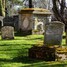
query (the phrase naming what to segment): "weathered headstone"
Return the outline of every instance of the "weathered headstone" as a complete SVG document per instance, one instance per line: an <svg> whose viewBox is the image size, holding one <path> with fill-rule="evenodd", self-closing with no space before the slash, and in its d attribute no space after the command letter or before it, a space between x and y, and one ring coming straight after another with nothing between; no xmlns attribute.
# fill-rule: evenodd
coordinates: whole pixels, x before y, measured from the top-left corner
<svg viewBox="0 0 67 67"><path fill-rule="evenodd" d="M60 45L62 40L62 36L64 27L64 24L58 21L53 21L55 22L52 22L48 24L46 24L45 28L46 26L45 30L45 34L44 43L47 45Z"/></svg>
<svg viewBox="0 0 67 67"><path fill-rule="evenodd" d="M14 28L10 26L6 26L2 27L1 31L1 35L2 39L14 39Z"/></svg>
<svg viewBox="0 0 67 67"><path fill-rule="evenodd" d="M12 16L7 16L3 18L3 26L13 26L14 28L14 30L18 31L18 25L19 19L19 15L14 15Z"/></svg>
<svg viewBox="0 0 67 67"><path fill-rule="evenodd" d="M51 12L49 10L40 8L37 12L36 10L34 11L33 12L35 18L34 27L34 33L36 34L35 30L38 30L37 33L42 34L46 31L44 31L45 25L47 22L48 24L48 18L51 14Z"/></svg>
<svg viewBox="0 0 67 67"><path fill-rule="evenodd" d="M32 32L34 34L43 34L44 33L44 29L43 26L44 25L43 22L39 21L38 21L37 17L36 19L35 17L34 28ZM39 20L40 20L41 19L39 19Z"/></svg>
<svg viewBox="0 0 67 67"><path fill-rule="evenodd" d="M22 16L22 13L19 17L20 19L19 24L19 28L23 30L23 31L27 30L31 30L32 28L31 15L29 14L23 14Z"/></svg>
<svg viewBox="0 0 67 67"><path fill-rule="evenodd" d="M33 25L32 20L32 14L33 10L30 8L24 8L26 9L21 9L23 10L19 11L19 30L20 30L22 35L28 35L32 34L32 23Z"/></svg>
<svg viewBox="0 0 67 67"><path fill-rule="evenodd" d="M11 17L7 16L6 17L5 16L3 20L4 26L14 26L14 21L13 17L9 16Z"/></svg>
<svg viewBox="0 0 67 67"><path fill-rule="evenodd" d="M54 61L55 59L55 49L53 48L47 47L49 46L45 46L41 45L43 46L38 47L40 46L33 46L33 47L29 49L29 57L31 58L44 60L49 61ZM49 22L47 20L48 18L51 14L52 13L48 10L40 8L41 9L35 10L33 12L34 18L37 19L35 23L34 30L35 28L35 32L38 32L37 29L40 30L42 30L42 32L45 28L45 24ZM37 21L38 20L40 21Z"/></svg>

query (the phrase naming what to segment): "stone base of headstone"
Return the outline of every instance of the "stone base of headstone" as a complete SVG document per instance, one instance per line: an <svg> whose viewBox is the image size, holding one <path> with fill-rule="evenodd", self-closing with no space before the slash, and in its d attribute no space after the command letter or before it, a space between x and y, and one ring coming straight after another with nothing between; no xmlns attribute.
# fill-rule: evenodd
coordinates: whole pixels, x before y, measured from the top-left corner
<svg viewBox="0 0 67 67"><path fill-rule="evenodd" d="M45 33L42 31L34 30L33 29L32 34L37 35L41 35Z"/></svg>
<svg viewBox="0 0 67 67"><path fill-rule="evenodd" d="M11 26L5 26L1 28L1 38L4 40L9 40L14 39L14 28Z"/></svg>
<svg viewBox="0 0 67 67"><path fill-rule="evenodd" d="M19 30L18 32L19 33L17 34L21 36L32 35L32 30L24 30L26 31L22 30Z"/></svg>
<svg viewBox="0 0 67 67"><path fill-rule="evenodd" d="M48 61L55 61L55 48L52 48L44 46L40 47L35 46L29 49L29 58L36 59L38 59Z"/></svg>
<svg viewBox="0 0 67 67"><path fill-rule="evenodd" d="M29 58L36 59L38 59L48 61L58 61L67 60L67 48L65 47L61 47L57 46L59 47L49 46L44 46L40 47L34 46L33 47L29 49Z"/></svg>
<svg viewBox="0 0 67 67"><path fill-rule="evenodd" d="M2 40L13 40L14 38L15 37L8 38L10 37L2 37Z"/></svg>
<svg viewBox="0 0 67 67"><path fill-rule="evenodd" d="M57 47L56 50L55 54L56 56L55 60L58 61L60 61L67 60L67 46L60 46L62 47Z"/></svg>

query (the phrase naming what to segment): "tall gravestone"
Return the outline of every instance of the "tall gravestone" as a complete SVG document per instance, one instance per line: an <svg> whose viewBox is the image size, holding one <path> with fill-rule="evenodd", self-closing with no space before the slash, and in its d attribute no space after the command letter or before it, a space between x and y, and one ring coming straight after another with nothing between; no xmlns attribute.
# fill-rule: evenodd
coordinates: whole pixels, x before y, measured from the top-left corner
<svg viewBox="0 0 67 67"><path fill-rule="evenodd" d="M35 11L37 10L33 11L34 18L35 16L34 29L33 30L34 34L42 34L46 31L44 31L45 27L45 24L48 23L48 18L51 14L51 12L49 10L41 8L38 9L40 10Z"/></svg>
<svg viewBox="0 0 67 67"><path fill-rule="evenodd" d="M31 30L32 29L31 25L32 27L31 23L32 25L31 19L31 15L29 14L22 14L24 15L20 15L19 27L22 31Z"/></svg>
<svg viewBox="0 0 67 67"><path fill-rule="evenodd" d="M47 45L60 45L62 40L62 36L64 27L64 24L62 22L56 21L54 21L50 23L45 25L45 34L44 43Z"/></svg>
<svg viewBox="0 0 67 67"><path fill-rule="evenodd" d="M6 26L2 27L1 31L1 35L2 39L14 39L14 28L10 26Z"/></svg>
<svg viewBox="0 0 67 67"><path fill-rule="evenodd" d="M23 8L20 12L19 10L19 29L21 34L24 35L32 34L32 14L33 10L30 9L32 8L28 8L28 10L26 7L24 10Z"/></svg>

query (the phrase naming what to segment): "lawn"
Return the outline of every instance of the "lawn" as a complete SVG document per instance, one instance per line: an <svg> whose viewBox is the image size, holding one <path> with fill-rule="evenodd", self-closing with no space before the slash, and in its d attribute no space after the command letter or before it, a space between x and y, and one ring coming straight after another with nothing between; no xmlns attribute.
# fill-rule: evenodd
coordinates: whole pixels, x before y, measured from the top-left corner
<svg viewBox="0 0 67 67"><path fill-rule="evenodd" d="M28 49L32 47L34 45L40 44L40 41L42 45L42 43L44 38L43 35L30 35L28 36L23 37L19 36L15 36L15 39L13 40L1 40L1 36L0 39L0 67L53 67L51 66L56 67L67 67L67 61L56 61L58 62L54 61L56 62L51 61L53 62L46 62L41 60L37 60L28 58ZM65 45L65 41L63 38L62 45Z"/></svg>

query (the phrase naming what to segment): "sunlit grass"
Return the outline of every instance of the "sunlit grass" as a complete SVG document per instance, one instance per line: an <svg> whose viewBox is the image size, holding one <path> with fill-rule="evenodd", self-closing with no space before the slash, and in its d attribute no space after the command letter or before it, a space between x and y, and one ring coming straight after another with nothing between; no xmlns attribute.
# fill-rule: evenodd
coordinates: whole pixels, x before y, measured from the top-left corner
<svg viewBox="0 0 67 67"><path fill-rule="evenodd" d="M36 44L37 41L42 40L43 40L43 35L39 36L40 35L34 35L32 36L31 34L30 36L24 37L15 37L15 39L13 40L1 40L1 36L0 39L0 45L5 44Z"/></svg>
<svg viewBox="0 0 67 67"><path fill-rule="evenodd" d="M30 48L34 45L39 44L37 43L41 44L44 40L44 36L42 35L28 35L30 36L23 37L15 36L15 39L13 40L2 40L0 35L0 67L67 67L67 61L59 61L51 62L47 62L40 60L29 59L28 56L28 52L29 48ZM65 39L62 40L62 45L65 45Z"/></svg>
<svg viewBox="0 0 67 67"><path fill-rule="evenodd" d="M65 45L66 45L66 39L64 39L66 38L62 39L62 43L60 44ZM67 33L63 32L63 36L66 36L66 34Z"/></svg>

